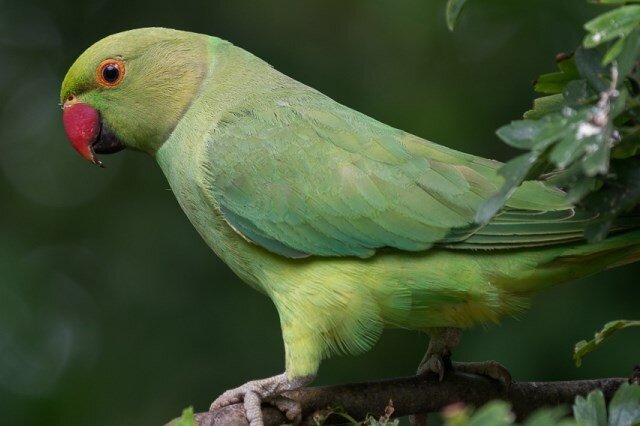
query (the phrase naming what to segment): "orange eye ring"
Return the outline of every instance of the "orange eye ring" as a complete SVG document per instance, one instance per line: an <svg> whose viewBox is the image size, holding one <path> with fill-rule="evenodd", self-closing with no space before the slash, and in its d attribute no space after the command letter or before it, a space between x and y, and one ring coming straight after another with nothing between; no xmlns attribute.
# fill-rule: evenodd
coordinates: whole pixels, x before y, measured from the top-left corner
<svg viewBox="0 0 640 426"><path fill-rule="evenodd" d="M97 79L100 85L107 87L112 87L117 86L121 82L124 77L125 73L125 69L124 62L120 60L112 59L107 59L100 64L97 69Z"/></svg>

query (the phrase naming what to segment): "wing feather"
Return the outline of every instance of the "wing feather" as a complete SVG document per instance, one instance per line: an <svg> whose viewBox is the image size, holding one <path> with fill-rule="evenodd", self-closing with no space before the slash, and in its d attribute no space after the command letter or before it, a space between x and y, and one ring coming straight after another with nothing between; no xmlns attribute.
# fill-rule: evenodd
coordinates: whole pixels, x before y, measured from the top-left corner
<svg viewBox="0 0 640 426"><path fill-rule="evenodd" d="M509 201L513 214L504 214L481 231L472 219L480 205L493 194L502 182L497 173L499 163L450 150L385 125L339 104L311 89L305 91L275 92L262 97L255 105L229 112L209 133L205 147L206 164L202 168L203 187L233 229L247 239L277 254L295 258L312 255L369 257L382 247L410 251L426 250L436 243L454 248L515 247L524 242L518 236L527 234L526 244L554 243L563 237L574 238L576 224L557 226L558 218L572 216L561 192L540 183L526 183ZM544 237L546 223L552 223L553 236Z"/></svg>

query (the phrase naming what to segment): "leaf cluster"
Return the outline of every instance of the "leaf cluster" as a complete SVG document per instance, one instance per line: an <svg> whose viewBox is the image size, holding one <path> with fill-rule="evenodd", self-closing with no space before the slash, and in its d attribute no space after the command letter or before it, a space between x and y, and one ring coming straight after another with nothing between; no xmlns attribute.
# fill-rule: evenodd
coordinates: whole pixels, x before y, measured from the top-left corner
<svg viewBox="0 0 640 426"><path fill-rule="evenodd" d="M573 418L567 416L567 410L560 407L540 410L530 416L522 425L527 426L631 426L640 424L640 386L625 383L618 389L607 408L603 393L599 390L593 391L586 397L578 396L574 403L572 412ZM443 414L445 421L445 426L507 426L516 424L507 402L495 400L485 405L476 411L463 406L455 406L451 409L447 409Z"/></svg>
<svg viewBox="0 0 640 426"><path fill-rule="evenodd" d="M505 183L496 194L482 206L476 217L477 223L486 223L498 212L515 189L525 180L542 178L567 190L568 201L591 211L596 219L585 229L585 236L593 242L604 238L620 216L634 209L640 202L640 86L638 80L638 61L640 57L640 5L640 1L600 0L597 3L617 6L584 24L586 35L581 46L572 54L561 54L556 58L559 71L541 76L535 83L535 90L543 96L535 100L533 108L524 114L524 119L513 122L497 130L497 136L509 145L525 152L505 164L500 171ZM456 23L465 1L449 0L447 20L451 27Z"/></svg>

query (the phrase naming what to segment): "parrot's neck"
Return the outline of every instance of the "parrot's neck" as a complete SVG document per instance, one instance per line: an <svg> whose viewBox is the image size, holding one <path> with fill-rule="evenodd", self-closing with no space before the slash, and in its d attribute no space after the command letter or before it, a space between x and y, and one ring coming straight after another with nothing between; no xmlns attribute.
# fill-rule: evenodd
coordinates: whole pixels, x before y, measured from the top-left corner
<svg viewBox="0 0 640 426"><path fill-rule="evenodd" d="M281 74L259 59L245 51L221 40L212 38L213 59L208 74L199 92L170 136L158 150L155 156L184 212L207 243L221 259L245 281L261 291L268 291L261 284L265 268L272 263L274 255L242 238L224 219L211 191L203 190L203 166L216 167L215 159L207 158L204 149L206 143L215 143L213 133L225 113L247 102L251 96L255 96L258 86L260 91L269 90L270 83L280 86L284 81Z"/></svg>
<svg viewBox="0 0 640 426"><path fill-rule="evenodd" d="M199 173L201 166L197 161L199 157L197 145L195 145L196 138L192 136L182 140L171 138L164 144L156 154L156 158L179 204L194 227L209 246L241 279L260 291L264 291L261 285L261 274L259 266L255 262L255 256L251 262L251 252L261 250L256 246L242 239L230 228L217 208L217 203L201 190ZM181 129L176 135L184 134Z"/></svg>

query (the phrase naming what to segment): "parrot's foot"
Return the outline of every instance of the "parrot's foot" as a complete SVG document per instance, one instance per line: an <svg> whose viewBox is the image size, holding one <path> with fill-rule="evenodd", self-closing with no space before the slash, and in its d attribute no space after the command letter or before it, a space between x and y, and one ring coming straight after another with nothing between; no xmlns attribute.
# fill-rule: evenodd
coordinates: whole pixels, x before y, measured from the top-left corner
<svg viewBox="0 0 640 426"><path fill-rule="evenodd" d="M243 402L246 416L251 426L264 426L261 409L262 402L267 402L277 407L291 422L296 423L300 421L302 411L299 403L291 399L282 396L281 393L301 387L313 380L313 376L302 377L291 380L286 377L286 373L266 379L251 381L237 388L226 391L211 404L210 411L214 411L229 405Z"/></svg>
<svg viewBox="0 0 640 426"><path fill-rule="evenodd" d="M446 373L452 371L456 371L488 377L496 380L504 384L507 391L512 383L511 375L507 369L496 361L492 361L465 363L451 363L451 350L459 343L461 330L457 328L433 328L428 331L431 337L428 349L417 370L417 375L436 374L441 382L444 378ZM421 426L426 425L427 419L425 414L418 414L410 417L410 422L412 426Z"/></svg>
<svg viewBox="0 0 640 426"><path fill-rule="evenodd" d="M417 373L419 375L432 374L436 374L441 382L442 382L446 373L454 371L484 376L496 380L504 385L506 391L509 390L512 380L511 375L507 369L499 363L495 361L473 362L466 363L458 362L451 362L450 358L450 354L443 355L437 354L430 354L424 358L419 367ZM427 418L425 414L412 415L409 419L411 426L427 426Z"/></svg>
<svg viewBox="0 0 640 426"><path fill-rule="evenodd" d="M484 376L498 381L504 384L508 390L512 381L511 373L503 366L499 363L493 360L480 362L450 362L450 355L431 354L430 356L425 358L418 368L418 375L433 373L437 375L440 381L442 381L446 372L454 371Z"/></svg>
<svg viewBox="0 0 640 426"><path fill-rule="evenodd" d="M434 328L429 331L430 336L429 347L417 370L417 374L421 375L429 373L435 373L438 377L441 382L446 372L452 370L452 365L450 360L451 350L459 343L461 330L457 328Z"/></svg>
<svg viewBox="0 0 640 426"><path fill-rule="evenodd" d="M441 382L444 378L445 372L452 370L452 366L449 355L443 356L439 354L432 354L425 357L420 364L417 371L417 375L423 375L433 373L437 375Z"/></svg>
<svg viewBox="0 0 640 426"><path fill-rule="evenodd" d="M435 373L441 382L443 380L445 373L451 370L484 376L504 383L505 387L508 389L512 381L511 375L507 369L496 361L491 361L464 363L451 363L451 350L459 343L461 330L457 328L435 328L428 331L431 337L426 355L421 362L418 368L417 374L420 375L430 373Z"/></svg>
<svg viewBox="0 0 640 426"><path fill-rule="evenodd" d="M454 371L456 371L488 377L503 383L507 390L510 388L512 381L512 376L506 367L495 361L489 360L490 361L461 363L455 362L452 366Z"/></svg>

